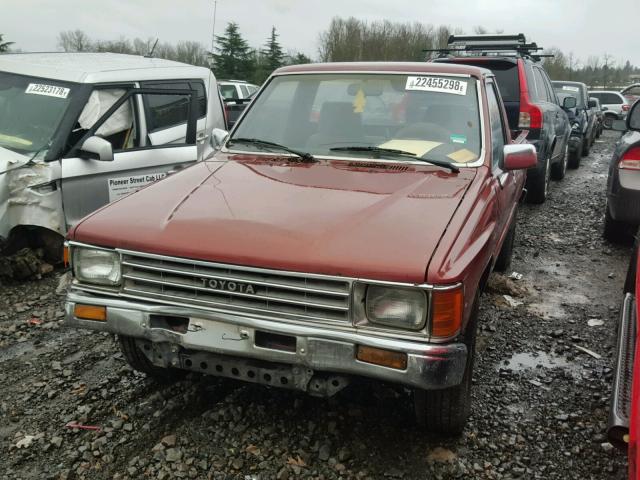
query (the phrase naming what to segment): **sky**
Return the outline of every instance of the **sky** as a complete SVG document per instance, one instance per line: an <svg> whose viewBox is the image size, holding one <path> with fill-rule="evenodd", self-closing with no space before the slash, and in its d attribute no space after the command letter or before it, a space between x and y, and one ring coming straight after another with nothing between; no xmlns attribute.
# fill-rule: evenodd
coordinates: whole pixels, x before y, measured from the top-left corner
<svg viewBox="0 0 640 480"><path fill-rule="evenodd" d="M238 22L242 34L253 48L265 44L273 25L277 28L284 50L297 50L317 59L318 35L326 29L333 16L353 17L371 21L387 19L393 21L445 25L471 33L474 26L481 25L491 31L502 30L506 33L525 33L528 39L546 48L557 47L567 53L571 52L584 62L591 55L602 56L607 52L618 62L627 60L640 67L640 0L241 0L218 0L215 33L220 35L229 21ZM210 47L213 28L214 0L57 0L1 0L0 31L6 41L15 41L14 47L26 51L52 51L57 49L57 36L60 31L80 29L94 39L107 40L122 37L158 38L163 42L175 43L184 40L198 41Z"/></svg>

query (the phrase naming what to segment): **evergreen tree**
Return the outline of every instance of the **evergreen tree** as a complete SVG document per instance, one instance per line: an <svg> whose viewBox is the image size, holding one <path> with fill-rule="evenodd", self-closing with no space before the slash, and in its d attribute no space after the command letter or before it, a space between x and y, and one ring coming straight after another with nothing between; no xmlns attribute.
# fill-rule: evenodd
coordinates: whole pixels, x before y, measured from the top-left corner
<svg viewBox="0 0 640 480"><path fill-rule="evenodd" d="M3 42L3 34L0 34L0 53L5 52L7 52L9 49L10 45L11 45L15 42Z"/></svg>
<svg viewBox="0 0 640 480"><path fill-rule="evenodd" d="M311 58L304 54L300 52L298 52L293 55L290 55L287 60L287 63L291 65L305 64L312 63L312 62Z"/></svg>
<svg viewBox="0 0 640 480"><path fill-rule="evenodd" d="M246 40L241 36L237 23L231 22L227 25L223 36L216 36L216 53L212 53L214 62L213 69L218 78L239 79L247 79L253 70L252 59L252 52Z"/></svg>
<svg viewBox="0 0 640 480"><path fill-rule="evenodd" d="M272 27L271 34L264 48L261 53L263 57L263 66L268 70L267 74L269 74L273 71L281 67L284 63L284 54L282 48L277 39L278 36L276 32L276 28Z"/></svg>

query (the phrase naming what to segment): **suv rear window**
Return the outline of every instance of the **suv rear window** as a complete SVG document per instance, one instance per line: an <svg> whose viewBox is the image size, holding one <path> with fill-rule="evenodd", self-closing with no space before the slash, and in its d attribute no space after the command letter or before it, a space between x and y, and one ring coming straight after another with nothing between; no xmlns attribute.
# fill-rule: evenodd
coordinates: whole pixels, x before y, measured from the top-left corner
<svg viewBox="0 0 640 480"><path fill-rule="evenodd" d="M520 102L520 85L517 65L513 64L501 63L488 66L495 76L500 93L504 102Z"/></svg>

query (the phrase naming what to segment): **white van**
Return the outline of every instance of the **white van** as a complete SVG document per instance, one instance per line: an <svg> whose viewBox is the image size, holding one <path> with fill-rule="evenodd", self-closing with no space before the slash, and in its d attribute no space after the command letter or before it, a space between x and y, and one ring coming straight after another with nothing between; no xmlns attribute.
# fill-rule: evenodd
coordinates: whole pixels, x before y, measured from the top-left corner
<svg viewBox="0 0 640 480"><path fill-rule="evenodd" d="M163 177L168 173L203 158L212 150L210 139L213 129L225 129L223 109L215 77L209 69L161 59L110 53L37 53L0 55L0 246L15 238L41 236L46 239L62 239L69 227L94 210Z"/></svg>

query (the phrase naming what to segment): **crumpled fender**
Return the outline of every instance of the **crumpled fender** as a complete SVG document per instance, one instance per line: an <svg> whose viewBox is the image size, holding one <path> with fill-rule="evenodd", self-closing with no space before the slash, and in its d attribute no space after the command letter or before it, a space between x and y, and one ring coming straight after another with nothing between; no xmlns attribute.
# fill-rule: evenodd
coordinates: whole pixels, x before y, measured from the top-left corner
<svg viewBox="0 0 640 480"><path fill-rule="evenodd" d="M3 149L0 152L0 172L5 172L0 174L0 237L7 238L14 227L25 225L42 227L64 235L66 228L62 204L61 190L59 189L60 169L60 162L48 162L36 161L28 165L28 158ZM33 188L48 184L46 188Z"/></svg>

